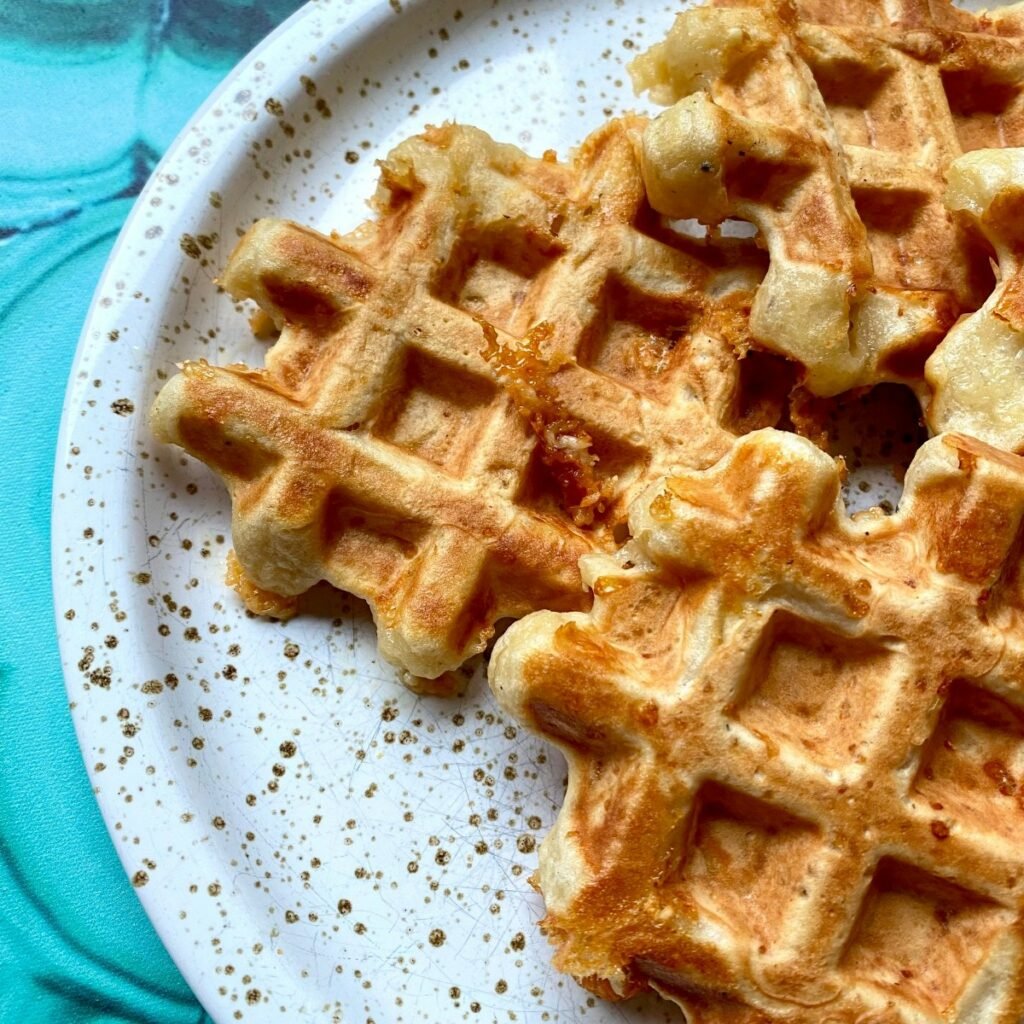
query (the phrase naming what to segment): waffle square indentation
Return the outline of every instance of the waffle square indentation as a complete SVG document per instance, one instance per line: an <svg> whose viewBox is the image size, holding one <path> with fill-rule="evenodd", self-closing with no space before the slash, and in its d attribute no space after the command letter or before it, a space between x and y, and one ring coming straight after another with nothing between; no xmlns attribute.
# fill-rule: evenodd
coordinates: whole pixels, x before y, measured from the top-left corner
<svg viewBox="0 0 1024 1024"><path fill-rule="evenodd" d="M1013 922L1014 912L973 892L892 858L883 858L876 870L841 961L849 975L868 982L932 1011L944 1012L953 1007L978 966L985 960L998 936Z"/></svg>
<svg viewBox="0 0 1024 1024"><path fill-rule="evenodd" d="M598 371L656 399L667 401L678 383L669 371L683 354L700 309L692 294L659 297L638 292L621 280L614 278L607 283L603 298L603 310L587 329L577 353L579 365Z"/></svg>
<svg viewBox="0 0 1024 1024"><path fill-rule="evenodd" d="M689 897L712 916L747 928L767 946L778 934L793 902L808 898L813 881L815 852L820 849L820 837L815 827L783 809L716 782L704 783L696 797L680 875Z"/></svg>
<svg viewBox="0 0 1024 1024"><path fill-rule="evenodd" d="M374 425L375 435L456 475L460 474L471 456L496 393L496 386L489 380L445 363L418 350L411 348L404 363L398 393L391 397Z"/></svg>
<svg viewBox="0 0 1024 1024"><path fill-rule="evenodd" d="M1021 92L1020 82L993 73L985 74L983 69L974 68L960 69L951 68L941 71L941 80L955 125L961 146L965 152L983 148L1006 146L1007 128L1015 137L1024 125L1024 113L1016 102ZM1008 119L1013 122L1009 125L1004 122Z"/></svg>
<svg viewBox="0 0 1024 1024"><path fill-rule="evenodd" d="M774 614L752 658L731 713L739 722L771 745L790 744L826 767L844 768L864 760L864 752L873 738L875 720L881 720L887 681L895 670L894 656L884 648L865 640L848 638L781 610Z"/></svg>
<svg viewBox="0 0 1024 1024"><path fill-rule="evenodd" d="M1024 709L961 679L952 684L935 731L925 746L914 786L915 791L928 800L937 817L950 821L964 820L974 829L995 833L1017 843L1024 842Z"/></svg>
<svg viewBox="0 0 1024 1024"><path fill-rule="evenodd" d="M384 508L371 508L365 496L350 495L343 488L335 487L327 493L324 503L321 527L321 538L326 558L331 561L363 566L364 572L380 579L393 579L417 553L427 531L424 524Z"/></svg>
<svg viewBox="0 0 1024 1024"><path fill-rule="evenodd" d="M870 146L881 149L901 149L905 143L906 119L893 115L901 100L898 90L885 88L893 72L891 67L874 68L855 60L832 59L810 63L811 71L834 124L844 145Z"/></svg>
<svg viewBox="0 0 1024 1024"><path fill-rule="evenodd" d="M460 239L454 248L446 264L435 280L432 290L437 298L510 333L522 334L531 324L518 322L518 315L523 308L529 309L528 297L548 267L562 251L556 247L544 244L537 238L510 228L506 231L493 230L474 232Z"/></svg>

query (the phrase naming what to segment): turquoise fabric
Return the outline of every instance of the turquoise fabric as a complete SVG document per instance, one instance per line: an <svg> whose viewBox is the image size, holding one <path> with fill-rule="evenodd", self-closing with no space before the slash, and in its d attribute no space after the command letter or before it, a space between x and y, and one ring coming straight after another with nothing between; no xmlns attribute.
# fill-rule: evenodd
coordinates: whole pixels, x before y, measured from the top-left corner
<svg viewBox="0 0 1024 1024"><path fill-rule="evenodd" d="M0 431L4 452L0 460L0 726L0 1024L32 1024L208 1021L148 922L118 862L94 802L71 724L58 659L50 589L49 530L52 467L65 383L89 301L117 232L156 160L212 88L255 43L298 6L298 0L0 0Z"/></svg>

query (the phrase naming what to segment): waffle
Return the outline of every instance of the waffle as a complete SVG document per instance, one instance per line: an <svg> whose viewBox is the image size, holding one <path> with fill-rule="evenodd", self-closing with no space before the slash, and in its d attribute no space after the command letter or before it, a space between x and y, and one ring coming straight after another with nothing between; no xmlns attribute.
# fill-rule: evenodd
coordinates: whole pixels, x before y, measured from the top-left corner
<svg viewBox="0 0 1024 1024"><path fill-rule="evenodd" d="M261 369L190 362L161 391L150 418L157 437L180 445L219 472L231 493L238 587L255 611L267 612L323 579L370 602L383 655L415 678L437 679L483 648L498 621L540 608L569 609L586 605L576 562L587 551L610 545L633 496L672 462L706 466L727 450L733 433L777 417L767 362L736 363L732 347L744 342L750 300L765 267L749 243L711 245L675 234L646 205L637 158L642 119L610 122L588 139L568 164L532 159L472 128L446 125L404 142L382 163L376 219L348 236L329 238L286 221L257 221L232 254L221 284L237 299L254 299L280 332Z"/></svg>
<svg viewBox="0 0 1024 1024"><path fill-rule="evenodd" d="M1024 267L1022 263L1024 196L1024 149L976 151L959 158L950 168L946 202L949 208L977 227L990 242L999 260L998 284L981 309L956 324L926 363L926 377L932 393L926 412L929 425L934 431L958 430L1017 453L1024 451L1024 378L1021 371L1024 348Z"/></svg>
<svg viewBox="0 0 1024 1024"><path fill-rule="evenodd" d="M666 215L715 223L734 216L756 224L771 256L771 266L752 307L751 330L761 344L802 364L807 388L821 397L888 379L920 384L924 361L960 313L980 307L992 285L987 253L949 214L942 201L945 170L964 151L1024 144L1024 4L977 16L955 8L948 0L725 0L680 14L667 39L635 60L634 83L671 108L652 123L644 139L644 174L653 207Z"/></svg>
<svg viewBox="0 0 1024 1024"><path fill-rule="evenodd" d="M494 648L490 683L502 707L562 748L569 765L567 800L541 850L538 882L548 907L543 926L557 948L555 963L602 996L620 999L650 987L678 1004L695 1024L1018 1024L1024 1011L1024 585L1019 562L1024 506L1024 460L955 433L928 440L909 469L901 509L888 518L878 509L849 518L841 505L838 463L798 436L768 429L748 434L711 470L681 472L648 489L631 510L632 541L617 553L585 557L584 574L596 597L591 613L538 612L513 625Z"/></svg>

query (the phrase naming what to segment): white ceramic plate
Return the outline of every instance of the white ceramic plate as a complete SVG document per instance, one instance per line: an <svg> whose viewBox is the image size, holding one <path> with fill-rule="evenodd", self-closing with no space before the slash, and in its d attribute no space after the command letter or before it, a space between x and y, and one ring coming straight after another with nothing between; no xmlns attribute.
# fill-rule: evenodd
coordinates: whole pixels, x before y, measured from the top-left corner
<svg viewBox="0 0 1024 1024"><path fill-rule="evenodd" d="M231 510L223 488L205 467L151 440L145 414L162 381L184 357L260 363L262 348L214 280L241 230L259 215L287 216L322 228L349 229L363 219L375 179L374 160L402 138L449 118L475 124L538 155L549 146L563 155L610 114L645 107L630 92L624 63L668 30L676 5L626 5L620 0L518 2L328 0L305 7L237 68L175 142L139 199L100 283L74 365L58 452L53 516L55 600L69 698L96 794L122 861L162 939L216 1021L606 1021L679 1019L655 1000L616 1006L598 1001L549 967L549 947L537 929L542 903L528 885L540 839L553 821L563 790L564 762L499 715L479 674L461 701L415 698L376 657L372 622L360 602L326 595L322 611L282 625L246 616L223 582Z"/></svg>

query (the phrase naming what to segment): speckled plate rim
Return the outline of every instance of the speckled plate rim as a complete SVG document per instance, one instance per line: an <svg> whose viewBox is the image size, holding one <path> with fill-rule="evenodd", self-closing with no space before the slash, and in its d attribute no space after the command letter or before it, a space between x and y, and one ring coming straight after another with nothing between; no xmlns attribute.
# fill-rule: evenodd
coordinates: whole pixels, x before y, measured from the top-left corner
<svg viewBox="0 0 1024 1024"><path fill-rule="evenodd" d="M65 472L65 458L85 400L89 369L99 356L109 317L103 297L120 273L126 259L128 244L140 229L147 203L161 177L183 163L183 153L190 138L208 121L217 104L251 78L257 61L273 68L273 57L285 42L294 43L297 36L314 35L316 18L336 5L329 0L310 0L263 39L227 74L172 141L138 196L115 241L98 282L79 336L68 379L54 458L53 490L51 501L51 577L58 644L77 742L105 825L113 842L118 809L95 783L93 769L86 754L93 736L88 716L77 710L70 665L76 655L59 610L73 602L72 583L60 570L59 562L65 548L76 543L71 528L59 514L59 484ZM216 998L217 974L197 963L164 910L168 900L159 882L136 887L136 893L165 948L203 1006L217 1022L228 1020L227 1005ZM382 0L344 0L346 19L333 36L336 42L378 30L396 12ZM216 175L217 160L211 159L192 183L194 195L205 195L201 187L202 180ZM237 145L237 139L214 135L213 157L224 155L229 145ZM285 81L295 67L285 60L271 83L264 83L264 89ZM131 877L133 865L124 846L112 842L127 876ZM406 0L406 6L430 4L429 0ZM180 222L188 219L184 206L174 217ZM209 851L196 851L196 855L215 862ZM167 797L181 803L177 794Z"/></svg>

